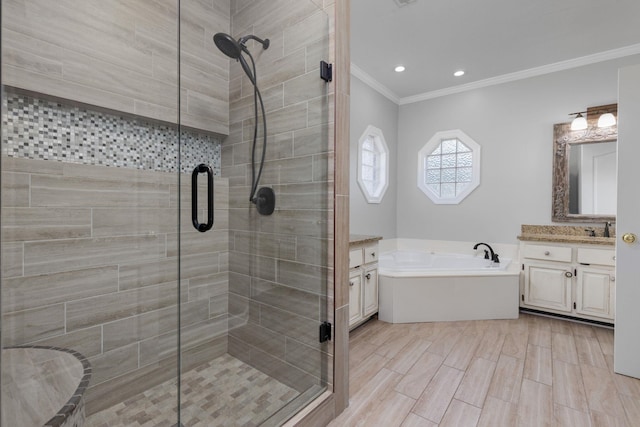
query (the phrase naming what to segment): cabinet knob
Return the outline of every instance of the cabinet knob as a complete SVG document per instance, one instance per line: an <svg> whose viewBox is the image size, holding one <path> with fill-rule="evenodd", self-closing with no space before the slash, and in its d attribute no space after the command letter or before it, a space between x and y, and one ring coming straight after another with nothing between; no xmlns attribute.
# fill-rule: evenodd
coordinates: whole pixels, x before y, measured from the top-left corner
<svg viewBox="0 0 640 427"><path fill-rule="evenodd" d="M371 276L370 272L369 274L368 272L365 277L366 277L367 280L370 280Z"/></svg>
<svg viewBox="0 0 640 427"><path fill-rule="evenodd" d="M354 286L354 282L352 281L350 281L349 284L349 286Z"/></svg>
<svg viewBox="0 0 640 427"><path fill-rule="evenodd" d="M611 276L610 278L611 282L615 282L615 276Z"/></svg>
<svg viewBox="0 0 640 427"><path fill-rule="evenodd" d="M625 233L624 235L623 233L622 239L625 243L630 244L634 243L635 242L637 237L635 234L631 233Z"/></svg>
<svg viewBox="0 0 640 427"><path fill-rule="evenodd" d="M374 253L373 251L371 254L371 257L375 257L376 255L375 251Z"/></svg>
<svg viewBox="0 0 640 427"><path fill-rule="evenodd" d="M545 255L547 256L551 254L550 253L549 251L545 251L544 254Z"/></svg>
<svg viewBox="0 0 640 427"><path fill-rule="evenodd" d="M565 271L565 275L568 279L569 278L573 277L573 273L568 271L566 273Z"/></svg>

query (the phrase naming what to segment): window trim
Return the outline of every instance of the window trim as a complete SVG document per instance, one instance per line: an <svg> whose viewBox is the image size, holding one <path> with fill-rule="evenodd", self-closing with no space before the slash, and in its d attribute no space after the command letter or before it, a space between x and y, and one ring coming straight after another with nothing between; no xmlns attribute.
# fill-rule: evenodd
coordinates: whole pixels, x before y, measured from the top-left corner
<svg viewBox="0 0 640 427"><path fill-rule="evenodd" d="M418 160L417 187L431 200L437 204L458 204L473 192L480 185L481 153L481 147L474 140L461 130L455 129L444 131L436 132L422 148L418 151ZM459 194L452 198L443 198L438 194L434 193L425 183L424 178L424 159L432 153L444 141L442 140L457 139L470 149L472 153L472 176L471 181L467 187Z"/></svg>
<svg viewBox="0 0 640 427"><path fill-rule="evenodd" d="M357 161L357 181L361 191L367 202L371 204L380 204L389 186L389 150L382 131L378 128L369 124L358 140ZM377 145L382 149L380 154L381 164L378 168L380 174L382 186L378 195L370 194L362 177L362 146L366 139L371 136L378 141L373 143Z"/></svg>

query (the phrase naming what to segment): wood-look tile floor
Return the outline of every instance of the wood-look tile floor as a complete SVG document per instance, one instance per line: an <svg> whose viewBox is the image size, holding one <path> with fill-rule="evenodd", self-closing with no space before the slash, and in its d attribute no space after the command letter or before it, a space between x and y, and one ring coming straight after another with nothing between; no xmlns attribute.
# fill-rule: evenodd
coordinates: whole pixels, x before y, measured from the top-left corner
<svg viewBox="0 0 640 427"><path fill-rule="evenodd" d="M613 373L613 330L572 322L525 314L516 320L501 320L400 324L391 324L373 320L350 333L350 405L329 427L358 426L410 427L459 426L570 426L583 427L615 426L640 427L640 380Z"/></svg>
<svg viewBox="0 0 640 427"><path fill-rule="evenodd" d="M217 427L256 426L298 396L300 393L237 359L227 354L182 374L181 417L184 427L198 426L203 427ZM85 423L85 427L174 427L177 420L177 393L176 380L169 380L155 387L88 417Z"/></svg>

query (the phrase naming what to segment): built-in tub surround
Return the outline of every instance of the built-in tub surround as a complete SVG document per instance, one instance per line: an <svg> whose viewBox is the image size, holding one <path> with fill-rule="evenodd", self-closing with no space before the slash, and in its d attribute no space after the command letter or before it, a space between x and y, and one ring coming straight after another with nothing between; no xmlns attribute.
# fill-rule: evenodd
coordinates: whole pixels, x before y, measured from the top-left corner
<svg viewBox="0 0 640 427"><path fill-rule="evenodd" d="M581 243L599 245L615 245L615 225L611 225L609 228L610 237L605 237L605 225L594 225L586 224L579 226L562 226L540 225L527 225L523 224L521 227L521 233L518 237L519 240L524 241L560 242L569 243ZM591 236L591 229L596 236Z"/></svg>
<svg viewBox="0 0 640 427"><path fill-rule="evenodd" d="M519 270L518 265L509 261L518 258L518 249L516 245L490 243L495 251L504 262L501 266L483 258L482 251L473 251L474 242L458 242L409 239L390 239L380 241L380 269L379 273L380 299L379 319L385 321L395 323L496 319L512 319L518 317L519 307ZM433 268L433 265L418 265L419 258L425 261L450 261L450 268ZM466 262L470 268L460 268L460 263ZM416 261L403 263L400 260L405 254L405 261ZM480 263L473 267L468 263ZM411 259L406 260L408 253Z"/></svg>
<svg viewBox="0 0 640 427"><path fill-rule="evenodd" d="M1 425L8 426L79 427L84 426L85 416L85 400L84 395L91 377L91 365L85 357L76 351L53 347L25 346L2 349L2 358L3 368L1 398L3 406Z"/></svg>

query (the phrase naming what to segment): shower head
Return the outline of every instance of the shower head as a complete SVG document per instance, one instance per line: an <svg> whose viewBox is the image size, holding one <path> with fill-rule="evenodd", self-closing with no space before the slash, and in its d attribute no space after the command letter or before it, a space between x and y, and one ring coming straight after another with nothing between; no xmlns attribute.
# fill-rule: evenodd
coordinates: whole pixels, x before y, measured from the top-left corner
<svg viewBox="0 0 640 427"><path fill-rule="evenodd" d="M264 50L268 49L270 43L269 39L261 39L253 35L248 35L241 37L236 41L233 37L225 33L216 33L213 38L215 43L219 50L229 57L233 59L239 60L243 51L248 54L250 54L245 44L248 40L254 40L262 44Z"/></svg>
<svg viewBox="0 0 640 427"><path fill-rule="evenodd" d="M241 44L229 35L224 33L216 33L213 38L214 42L220 51L229 57L237 60L240 58L242 50Z"/></svg>
<svg viewBox="0 0 640 427"><path fill-rule="evenodd" d="M216 33L213 38L216 45L220 51L229 57L240 62L241 66L252 83L252 84L256 85L256 79L254 74L242 55L242 52L246 53L250 57L253 63L253 58L245 44L247 40L254 40L262 44L263 49L268 49L270 42L268 38L263 40L253 35L247 35L240 38L236 41L233 37L225 33Z"/></svg>

